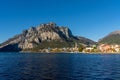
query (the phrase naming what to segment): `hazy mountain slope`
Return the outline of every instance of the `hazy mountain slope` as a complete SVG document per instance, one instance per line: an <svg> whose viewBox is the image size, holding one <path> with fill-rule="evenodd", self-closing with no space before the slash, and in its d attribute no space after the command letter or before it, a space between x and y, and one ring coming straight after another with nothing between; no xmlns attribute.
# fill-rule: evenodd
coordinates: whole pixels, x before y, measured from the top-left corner
<svg viewBox="0 0 120 80"><path fill-rule="evenodd" d="M103 38L98 41L100 43L113 44L120 44L120 30L116 30L118 31L114 31L109 34Z"/></svg>

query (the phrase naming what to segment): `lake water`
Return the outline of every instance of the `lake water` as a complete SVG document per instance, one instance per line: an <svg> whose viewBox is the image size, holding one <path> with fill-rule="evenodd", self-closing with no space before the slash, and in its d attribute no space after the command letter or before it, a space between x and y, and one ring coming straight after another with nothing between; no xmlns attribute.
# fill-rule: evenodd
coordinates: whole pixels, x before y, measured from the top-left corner
<svg viewBox="0 0 120 80"><path fill-rule="evenodd" d="M48 54L36 53L0 53L0 80L120 80L120 54L70 54L66 53L66 54L61 53L57 54L47 53Z"/></svg>

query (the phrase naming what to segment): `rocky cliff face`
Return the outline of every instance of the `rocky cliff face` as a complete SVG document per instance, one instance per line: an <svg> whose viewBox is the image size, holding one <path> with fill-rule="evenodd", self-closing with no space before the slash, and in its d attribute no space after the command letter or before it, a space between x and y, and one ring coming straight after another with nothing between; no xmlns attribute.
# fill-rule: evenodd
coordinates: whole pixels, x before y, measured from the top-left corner
<svg viewBox="0 0 120 80"><path fill-rule="evenodd" d="M31 27L30 29L26 30L24 30L21 34L17 35L1 44L0 49L0 51L8 51L6 50L11 51L8 49L13 48L10 50L14 49L14 51L18 51L21 50L34 48L38 46L41 46L41 43L46 42L54 41L67 42L75 40L76 42L76 40L79 41L80 39L81 38L74 37L72 34L72 33L69 28L65 27L60 27L55 24L55 23L52 22L47 24L42 24L36 27ZM89 42L88 39L87 42ZM85 40L84 38L83 40ZM93 41L92 43L94 43ZM91 42L90 43L91 45Z"/></svg>

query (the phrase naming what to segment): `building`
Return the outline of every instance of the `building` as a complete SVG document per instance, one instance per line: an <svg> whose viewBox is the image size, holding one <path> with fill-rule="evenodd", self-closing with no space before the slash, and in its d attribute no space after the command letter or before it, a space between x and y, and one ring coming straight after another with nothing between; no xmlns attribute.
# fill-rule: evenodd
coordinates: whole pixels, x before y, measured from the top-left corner
<svg viewBox="0 0 120 80"><path fill-rule="evenodd" d="M111 52L111 46L107 44L102 44L98 46L98 49L102 52Z"/></svg>

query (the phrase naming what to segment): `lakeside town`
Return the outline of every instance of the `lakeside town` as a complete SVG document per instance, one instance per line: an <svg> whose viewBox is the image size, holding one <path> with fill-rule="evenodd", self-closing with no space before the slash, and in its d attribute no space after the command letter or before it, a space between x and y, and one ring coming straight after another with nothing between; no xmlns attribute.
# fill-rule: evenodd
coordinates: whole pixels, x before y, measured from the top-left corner
<svg viewBox="0 0 120 80"><path fill-rule="evenodd" d="M84 46L79 46L77 45L79 44L75 43L74 47L60 48L55 48L41 49L38 51L43 52L49 53L50 51L51 53L58 52L62 52L66 53L64 52L77 53L81 52L84 53L119 53L120 51L120 45L115 44L115 45L104 44L94 45L87 46L83 45Z"/></svg>

